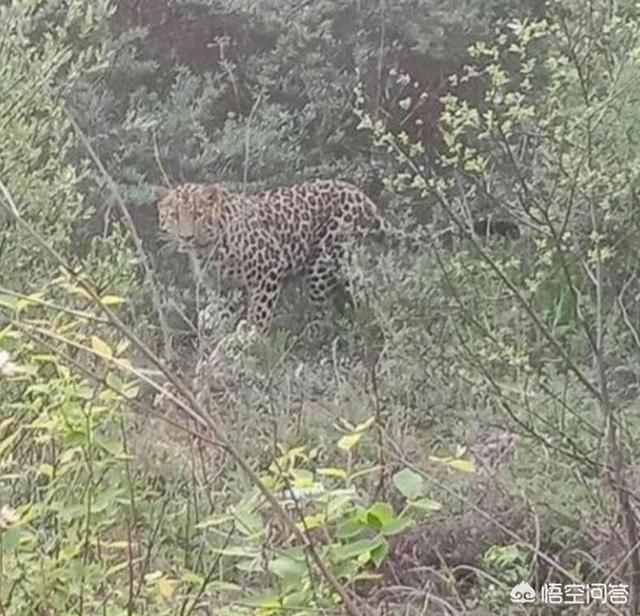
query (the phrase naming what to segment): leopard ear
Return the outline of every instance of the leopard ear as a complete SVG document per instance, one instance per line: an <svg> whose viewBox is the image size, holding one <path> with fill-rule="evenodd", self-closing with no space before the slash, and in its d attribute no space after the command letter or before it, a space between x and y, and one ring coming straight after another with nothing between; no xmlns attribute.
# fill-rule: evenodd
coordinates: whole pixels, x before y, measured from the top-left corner
<svg viewBox="0 0 640 616"><path fill-rule="evenodd" d="M204 186L205 193L212 201L216 202L220 200L225 196L226 192L224 188L220 184L216 183L209 183Z"/></svg>

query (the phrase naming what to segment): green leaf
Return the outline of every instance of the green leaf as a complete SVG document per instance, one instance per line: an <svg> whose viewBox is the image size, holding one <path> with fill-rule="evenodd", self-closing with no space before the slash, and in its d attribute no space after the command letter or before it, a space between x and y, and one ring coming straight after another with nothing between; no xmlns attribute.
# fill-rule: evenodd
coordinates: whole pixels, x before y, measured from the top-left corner
<svg viewBox="0 0 640 616"><path fill-rule="evenodd" d="M330 493L330 494L327 500L327 517L331 519L340 514L344 513L344 511L350 507L353 507L356 497L356 491L352 488L347 489L335 490Z"/></svg>
<svg viewBox="0 0 640 616"><path fill-rule="evenodd" d="M402 518L397 518L385 525L385 527L381 530L382 534L386 536L390 536L398 534L402 532L413 524L412 520L406 517L400 517Z"/></svg>
<svg viewBox="0 0 640 616"><path fill-rule="evenodd" d="M475 467L472 461L459 458L447 457L442 457L430 456L430 460L436 462L444 464L456 470L469 473L475 473Z"/></svg>
<svg viewBox="0 0 640 616"><path fill-rule="evenodd" d="M45 477L50 478L53 476L53 472L54 470L52 465L47 463L41 463L38 468L38 472L40 475L44 475Z"/></svg>
<svg viewBox="0 0 640 616"><path fill-rule="evenodd" d="M459 459L455 459L448 462L447 464L454 469L469 473L475 473L475 466L473 462L469 460Z"/></svg>
<svg viewBox="0 0 640 616"><path fill-rule="evenodd" d="M263 572L264 568L261 558L257 557L255 559L242 561L236 564L235 567L240 571L248 573L252 573Z"/></svg>
<svg viewBox="0 0 640 616"><path fill-rule="evenodd" d="M363 571L352 577L350 581L353 582L359 581L363 582L378 582L382 580L383 576L378 573L372 573L367 571Z"/></svg>
<svg viewBox="0 0 640 616"><path fill-rule="evenodd" d="M20 542L21 538L24 534L24 530L17 527L10 527L3 530L2 537L2 548L3 552L9 554L18 549Z"/></svg>
<svg viewBox="0 0 640 616"><path fill-rule="evenodd" d="M333 567L333 571L335 576L340 579L351 579L354 574L358 571L359 567L358 563L354 560L346 560Z"/></svg>
<svg viewBox="0 0 640 616"><path fill-rule="evenodd" d="M224 516L216 516L208 518L199 523L195 525L195 528L202 529L221 525L231 521L235 519L235 516L231 515Z"/></svg>
<svg viewBox="0 0 640 616"><path fill-rule="evenodd" d="M78 545L72 544L68 545L61 549L59 555L61 559L65 560L69 560L75 557L81 551L81 547Z"/></svg>
<svg viewBox="0 0 640 616"><path fill-rule="evenodd" d="M372 417L356 426L351 433L344 436L338 441L338 445L342 450L350 451L360 440L365 431L375 422L375 418Z"/></svg>
<svg viewBox="0 0 640 616"><path fill-rule="evenodd" d="M353 537L361 533L367 526L360 521L356 519L349 519L339 525L335 532L335 537L342 539L348 539Z"/></svg>
<svg viewBox="0 0 640 616"><path fill-rule="evenodd" d="M338 442L338 447L346 451L349 451L353 449L361 439L362 435L361 433L351 433L353 434L346 435L340 438Z"/></svg>
<svg viewBox="0 0 640 616"><path fill-rule="evenodd" d="M17 300L16 306L16 310L19 311L26 307L40 304L44 297L44 293L39 292L28 295L26 298L21 298Z"/></svg>
<svg viewBox="0 0 640 616"><path fill-rule="evenodd" d="M243 598L243 603L249 607L253 607L260 608L264 610L277 609L282 608L282 597L277 594L265 594L261 595L254 595Z"/></svg>
<svg viewBox="0 0 640 616"><path fill-rule="evenodd" d="M120 562L108 568L104 576L109 577L118 573L125 569L131 565L131 561L128 559Z"/></svg>
<svg viewBox="0 0 640 616"><path fill-rule="evenodd" d="M385 540L380 546L371 551L371 557L376 567L379 567L388 554L389 552L389 543Z"/></svg>
<svg viewBox="0 0 640 616"><path fill-rule="evenodd" d="M110 346L103 340L97 336L93 335L91 338L91 346L95 353L106 358L111 359L113 356Z"/></svg>
<svg viewBox="0 0 640 616"><path fill-rule="evenodd" d="M154 582L162 578L163 574L163 572L159 570L155 570L155 571L145 574L144 578L145 582L150 583Z"/></svg>
<svg viewBox="0 0 640 616"><path fill-rule="evenodd" d="M0 306L8 308L11 310L16 310L18 305L18 298L12 296L4 295L0 295Z"/></svg>
<svg viewBox="0 0 640 616"><path fill-rule="evenodd" d="M106 306L113 305L118 305L124 303L125 300L123 298L113 295L104 295L100 300L101 304Z"/></svg>
<svg viewBox="0 0 640 616"><path fill-rule="evenodd" d="M262 533L264 529L262 517L260 512L254 504L252 504L252 498L247 501L240 504L234 511L237 524L237 529L243 536L248 537L254 536Z"/></svg>
<svg viewBox="0 0 640 616"><path fill-rule="evenodd" d="M212 552L226 556L235 557L255 558L259 556L260 552L257 548L253 548L248 546L231 546L224 548L212 548Z"/></svg>
<svg viewBox="0 0 640 616"><path fill-rule="evenodd" d="M417 473L409 469L404 469L394 474L393 479L392 479L395 486L403 495L407 500L415 500L423 494L425 488L424 483L424 479Z"/></svg>
<svg viewBox="0 0 640 616"><path fill-rule="evenodd" d="M339 563L345 560L349 560L364 557L370 557L372 551L387 542L380 534L372 539L365 539L356 541L343 545L332 548L332 555L334 560Z"/></svg>
<svg viewBox="0 0 640 616"><path fill-rule="evenodd" d="M370 428L374 423L375 421L375 417L370 417L370 418L366 420L366 421L359 424L354 428L354 432L363 432Z"/></svg>
<svg viewBox="0 0 640 616"><path fill-rule="evenodd" d="M300 608L300 611L296 612L297 613L305 614L306 612L301 609L309 606L309 593L307 589L302 590L293 592L285 596L283 600L284 605L289 611L295 608Z"/></svg>
<svg viewBox="0 0 640 616"><path fill-rule="evenodd" d="M171 599L174 593L177 586L177 582L176 580L163 577L157 581L157 589L160 596L164 601Z"/></svg>
<svg viewBox="0 0 640 616"><path fill-rule="evenodd" d="M190 586L201 586L204 582L204 578L200 575L191 571L185 571L182 575L182 581Z"/></svg>
<svg viewBox="0 0 640 616"><path fill-rule="evenodd" d="M297 527L301 530L310 530L318 527L322 527L326 525L326 517L324 513L318 513L316 514L304 516L304 519L296 523Z"/></svg>
<svg viewBox="0 0 640 616"><path fill-rule="evenodd" d="M325 467L317 469L317 473L322 476L334 477L346 480L347 476L346 471L340 468L332 467Z"/></svg>
<svg viewBox="0 0 640 616"><path fill-rule="evenodd" d="M298 488L306 488L310 487L314 485L314 480L313 473L310 471L302 469L293 469L291 472L293 480L292 485Z"/></svg>
<svg viewBox="0 0 640 616"><path fill-rule="evenodd" d="M381 530L388 524L394 520L396 516L392 508L389 504L381 502L374 503L367 511L366 514L367 523L374 527L377 530Z"/></svg>
<svg viewBox="0 0 640 616"><path fill-rule="evenodd" d="M440 503L431 499L426 498L422 498L414 501L409 502L409 506L416 509L423 511L438 511L442 509L442 507Z"/></svg>
<svg viewBox="0 0 640 616"><path fill-rule="evenodd" d="M44 353L40 354L34 354L30 356L30 360L35 363L35 362L40 363L51 363L58 364L59 358L54 354L47 354Z"/></svg>
<svg viewBox="0 0 640 616"><path fill-rule="evenodd" d="M72 293L80 296L91 301L93 299L90 293L80 286L69 286L68 291Z"/></svg>
<svg viewBox="0 0 640 616"><path fill-rule="evenodd" d="M281 556L271 561L267 567L270 571L289 584L300 584L304 576L308 574L308 568L304 556L301 555L297 557L289 556Z"/></svg>
<svg viewBox="0 0 640 616"><path fill-rule="evenodd" d="M124 386L122 381L118 375L113 372L109 372L106 377L105 381L108 386L113 390L119 393L124 391Z"/></svg>
<svg viewBox="0 0 640 616"><path fill-rule="evenodd" d="M229 582L218 580L210 580L208 584L208 588L222 591L227 592L239 593L243 591L243 589L240 585Z"/></svg>

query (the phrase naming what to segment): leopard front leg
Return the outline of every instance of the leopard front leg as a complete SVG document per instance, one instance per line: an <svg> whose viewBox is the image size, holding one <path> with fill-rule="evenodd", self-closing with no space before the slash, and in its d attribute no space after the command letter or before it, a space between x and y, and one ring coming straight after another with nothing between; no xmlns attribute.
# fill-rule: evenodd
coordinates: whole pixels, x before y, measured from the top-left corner
<svg viewBox="0 0 640 616"><path fill-rule="evenodd" d="M350 300L347 282L348 276L343 266L346 254L346 247L341 243L336 241L323 249L310 266L306 276L311 301L320 308L325 309L330 297L333 301L334 305L341 313Z"/></svg>
<svg viewBox="0 0 640 616"><path fill-rule="evenodd" d="M339 265L336 259L331 255L321 254L310 266L306 277L309 290L309 296L312 302L320 308L324 308L330 295L339 284L338 273L339 275Z"/></svg>
<svg viewBox="0 0 640 616"><path fill-rule="evenodd" d="M281 268L278 262L268 263L260 264L259 269L260 275L248 280L247 289L248 302L247 317L249 324L255 327L259 333L264 333L269 329L280 292L281 288Z"/></svg>

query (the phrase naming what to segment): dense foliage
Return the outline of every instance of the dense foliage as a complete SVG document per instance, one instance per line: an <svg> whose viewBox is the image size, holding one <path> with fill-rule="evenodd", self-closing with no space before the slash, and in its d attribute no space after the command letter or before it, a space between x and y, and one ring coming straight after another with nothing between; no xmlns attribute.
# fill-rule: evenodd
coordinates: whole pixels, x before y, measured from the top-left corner
<svg viewBox="0 0 640 616"><path fill-rule="evenodd" d="M638 207L637 97L640 91L640 27L635 3L512 0L246 1L24 0L0 3L0 504L0 614L152 614L337 613L513 613L508 593L524 579L538 592L547 583L624 583L632 613L640 598L637 462L639 352ZM359 246L351 264L353 302L343 310L315 316L294 284L281 302L274 330L263 339L235 326L237 297L217 288L203 288L190 260L158 235L153 202L160 187L186 181L217 181L242 192L316 177L346 178L367 190L398 234L386 247Z"/></svg>

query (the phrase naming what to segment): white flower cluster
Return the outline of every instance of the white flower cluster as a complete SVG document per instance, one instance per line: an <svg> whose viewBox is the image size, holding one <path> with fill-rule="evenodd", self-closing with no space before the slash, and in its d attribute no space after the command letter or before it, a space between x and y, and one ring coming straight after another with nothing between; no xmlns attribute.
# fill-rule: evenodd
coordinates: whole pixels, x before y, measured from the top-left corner
<svg viewBox="0 0 640 616"><path fill-rule="evenodd" d="M13 376L17 374L20 370L17 364L13 363L8 353L4 350L0 350L0 378Z"/></svg>

